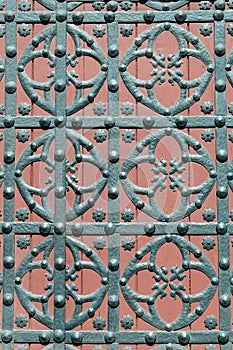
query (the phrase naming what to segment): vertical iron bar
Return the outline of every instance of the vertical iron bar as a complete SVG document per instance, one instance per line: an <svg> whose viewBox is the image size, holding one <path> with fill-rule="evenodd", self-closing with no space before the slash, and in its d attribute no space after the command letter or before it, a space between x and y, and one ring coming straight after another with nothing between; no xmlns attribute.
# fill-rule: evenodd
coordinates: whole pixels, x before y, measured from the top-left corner
<svg viewBox="0 0 233 350"><path fill-rule="evenodd" d="M118 283L119 279L120 244L119 234L110 227L119 221L119 169L119 143L120 131L118 127L111 127L108 133L109 137L108 140L109 172L108 191L109 195L108 216L108 226L107 233L110 233L108 241L108 259L110 271L109 272L108 317L108 332L116 332L119 330L119 306L116 307L117 299L119 302L119 287ZM118 88L119 84L118 77L118 55L112 53L119 51L118 32L118 22L115 21L107 24L108 36L108 105L110 123L111 125L111 118L116 119L119 114L119 97ZM108 350L118 350L118 345L114 343L108 346ZM111 333L109 333L109 337L111 337ZM111 339L107 343L112 341Z"/></svg>
<svg viewBox="0 0 233 350"><path fill-rule="evenodd" d="M56 60L55 83L55 127L56 125L55 134L55 208L54 225L55 229L54 240L54 344L53 346L54 350L65 350L65 344L65 274L66 260L65 247L66 225L66 138L66 24L67 13L66 6L66 1L56 1L56 45L55 50Z"/></svg>
<svg viewBox="0 0 233 350"><path fill-rule="evenodd" d="M222 350L231 350L231 345L228 341L226 344L226 332L231 331L231 307L229 302L230 300L230 273L229 266L227 269L227 263L228 261L230 266L229 256L230 258L230 239L229 235L226 231L225 227L228 220L228 185L227 174L228 170L227 157L227 128L224 126L226 113L226 73L224 68L226 64L225 47L226 47L225 30L225 20L214 20L215 38L215 65L216 69L215 76L215 82L216 114L216 155L217 179L217 194L218 224L217 228L218 236L218 245L219 281L219 312L220 322L219 329L224 333L220 333L219 337L219 342Z"/></svg>
<svg viewBox="0 0 233 350"><path fill-rule="evenodd" d="M3 225L4 239L3 282L3 297L2 320L2 327L3 331L2 336L2 350L12 350L14 347L13 333L14 325L14 258L14 233L11 229L11 224L14 220L14 207L15 203L14 198L14 185L15 153L15 137L14 118L16 114L16 71L17 67L16 60L16 22L14 21L16 8L16 0L6 0L5 24L6 28L5 45L5 101L4 140L4 221Z"/></svg>

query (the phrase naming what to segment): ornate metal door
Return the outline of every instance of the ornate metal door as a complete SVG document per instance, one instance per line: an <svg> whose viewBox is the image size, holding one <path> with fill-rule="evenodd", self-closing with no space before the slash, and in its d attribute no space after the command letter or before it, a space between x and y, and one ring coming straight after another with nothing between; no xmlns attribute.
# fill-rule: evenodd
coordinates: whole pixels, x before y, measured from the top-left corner
<svg viewBox="0 0 233 350"><path fill-rule="evenodd" d="M149 349L164 350L231 350L233 340L231 308L233 279L232 272L233 168L232 153L233 131L233 44L233 1L143 0L100 1L50 0L0 0L0 84L1 88L0 103L1 153L0 157L1 249L1 349L6 350L68 350L81 349L104 350L108 349L135 350Z"/></svg>

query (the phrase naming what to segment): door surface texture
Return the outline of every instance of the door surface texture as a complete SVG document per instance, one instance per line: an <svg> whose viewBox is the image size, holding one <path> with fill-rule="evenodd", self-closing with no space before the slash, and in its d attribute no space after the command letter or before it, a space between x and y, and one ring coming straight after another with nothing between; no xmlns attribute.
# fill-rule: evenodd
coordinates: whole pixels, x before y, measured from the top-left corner
<svg viewBox="0 0 233 350"><path fill-rule="evenodd" d="M233 272L233 13L233 1L145 0L101 0L0 0L0 328L0 349L8 350L232 350L233 337L232 314Z"/></svg>

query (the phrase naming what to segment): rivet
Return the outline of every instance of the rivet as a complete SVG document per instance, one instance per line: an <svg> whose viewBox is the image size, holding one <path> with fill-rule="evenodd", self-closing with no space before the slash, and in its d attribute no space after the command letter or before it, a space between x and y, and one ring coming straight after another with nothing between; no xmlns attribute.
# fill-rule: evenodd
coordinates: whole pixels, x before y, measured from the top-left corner
<svg viewBox="0 0 233 350"><path fill-rule="evenodd" d="M1 340L2 338L3 343L10 343L12 341L13 335L11 331L7 330L3 330L1 336Z"/></svg>
<svg viewBox="0 0 233 350"><path fill-rule="evenodd" d="M126 278L121 278L119 282L121 286L125 286L127 282Z"/></svg>
<svg viewBox="0 0 233 350"><path fill-rule="evenodd" d="M8 151L4 153L4 162L7 164L12 164L14 162L15 156L13 151Z"/></svg>
<svg viewBox="0 0 233 350"><path fill-rule="evenodd" d="M80 12L74 12L72 16L72 21L73 19L74 24L78 25L82 23L84 19L84 15Z"/></svg>
<svg viewBox="0 0 233 350"><path fill-rule="evenodd" d="M222 257L219 261L219 267L223 270L227 270L229 268L230 264L230 262L228 258L226 258Z"/></svg>
<svg viewBox="0 0 233 350"><path fill-rule="evenodd" d="M140 37L136 37L138 38L135 38L134 42L136 46L140 47L142 45L143 39Z"/></svg>
<svg viewBox="0 0 233 350"><path fill-rule="evenodd" d="M141 210L145 205L145 204L142 200L138 200L135 204L137 208Z"/></svg>
<svg viewBox="0 0 233 350"><path fill-rule="evenodd" d="M204 311L202 307L201 306L197 306L195 309L195 313L200 316L201 315L202 315Z"/></svg>
<svg viewBox="0 0 233 350"><path fill-rule="evenodd" d="M87 46L90 47L94 44L94 39L90 37L86 39Z"/></svg>
<svg viewBox="0 0 233 350"><path fill-rule="evenodd" d="M66 48L62 45L58 45L55 49L55 55L58 57L63 57L66 53Z"/></svg>
<svg viewBox="0 0 233 350"><path fill-rule="evenodd" d="M61 271L64 270L65 266L66 266L65 264L65 260L63 258L59 257L55 259L55 267L56 269Z"/></svg>
<svg viewBox="0 0 233 350"><path fill-rule="evenodd" d="M79 332L75 332L71 334L71 340L74 345L77 345L82 344L83 339L83 335Z"/></svg>
<svg viewBox="0 0 233 350"><path fill-rule="evenodd" d="M10 45L6 47L6 55L11 58L15 57L17 52L16 49L16 47L14 46L10 46Z"/></svg>
<svg viewBox="0 0 233 350"><path fill-rule="evenodd" d="M216 286L216 284L217 286L219 282L217 277L213 277L211 280L211 284Z"/></svg>
<svg viewBox="0 0 233 350"><path fill-rule="evenodd" d="M50 118L46 117L41 117L39 121L39 123L41 127L41 128L45 129L49 128L49 127L51 123L51 122Z"/></svg>
<svg viewBox="0 0 233 350"><path fill-rule="evenodd" d="M104 72L108 71L108 65L106 64L102 64L101 67L101 71L105 71Z"/></svg>
<svg viewBox="0 0 233 350"><path fill-rule="evenodd" d="M42 11L44 12L40 13L39 17L40 21L44 24L48 24L49 20L50 22L51 14L47 11Z"/></svg>
<svg viewBox="0 0 233 350"><path fill-rule="evenodd" d="M93 253L94 252L90 249L92 248L87 248L86 252L85 250L85 255L88 257L90 257Z"/></svg>
<svg viewBox="0 0 233 350"><path fill-rule="evenodd" d="M93 207L95 203L94 199L92 197L87 200L87 205L88 203L89 208Z"/></svg>
<svg viewBox="0 0 233 350"><path fill-rule="evenodd" d="M13 21L15 17L15 13L14 12L9 10L10 11L6 11L4 15L4 18L6 22L11 22Z"/></svg>
<svg viewBox="0 0 233 350"><path fill-rule="evenodd" d="M210 178L216 178L217 176L217 174L215 170L213 169L212 169L209 174Z"/></svg>
<svg viewBox="0 0 233 350"><path fill-rule="evenodd" d="M214 71L214 65L213 64L209 64L207 67L207 71L210 73L213 73Z"/></svg>
<svg viewBox="0 0 233 350"><path fill-rule="evenodd" d="M107 23L110 23L114 21L115 19L115 14L113 12L109 11L110 12L105 13L104 18Z"/></svg>
<svg viewBox="0 0 233 350"><path fill-rule="evenodd" d="M151 332L146 333L145 338L146 343L150 345L155 344L156 339L156 335L155 332L149 331Z"/></svg>
<svg viewBox="0 0 233 350"><path fill-rule="evenodd" d="M178 334L178 339L181 344L185 345L189 343L190 339L190 335L186 332L185 331Z"/></svg>
<svg viewBox="0 0 233 350"><path fill-rule="evenodd" d="M143 308L139 307L138 307L135 312L137 316L141 318L143 316L144 312Z"/></svg>
<svg viewBox="0 0 233 350"><path fill-rule="evenodd" d="M109 160L111 163L115 163L118 162L119 158L119 153L115 150L111 151L109 153Z"/></svg>
<svg viewBox="0 0 233 350"><path fill-rule="evenodd" d="M119 192L117 188L118 187L110 187L108 191L108 194L109 198L114 199L118 198L119 194Z"/></svg>
<svg viewBox="0 0 233 350"><path fill-rule="evenodd" d="M225 117L223 116L216 116L214 121L216 126L219 127L223 127L225 124Z"/></svg>
<svg viewBox="0 0 233 350"><path fill-rule="evenodd" d="M148 116L143 119L143 123L145 127L145 128L149 129L153 126L154 122L154 118L149 116Z"/></svg>
<svg viewBox="0 0 233 350"><path fill-rule="evenodd" d="M230 181L233 180L233 172L229 172L227 175L227 179Z"/></svg>
<svg viewBox="0 0 233 350"><path fill-rule="evenodd" d="M172 236L169 234L168 233L165 237L166 242L171 242L172 240Z"/></svg>
<svg viewBox="0 0 233 350"><path fill-rule="evenodd" d="M136 101L140 102L140 100L141 102L143 98L143 94L141 92L137 92L136 91L135 96Z"/></svg>
<svg viewBox="0 0 233 350"><path fill-rule="evenodd" d="M54 332L54 341L58 343L64 342L62 341L65 339L65 335L64 331L60 329L56 329Z"/></svg>
<svg viewBox="0 0 233 350"><path fill-rule="evenodd" d="M143 256L143 254L141 250L138 250L135 254L136 259L141 260Z"/></svg>
<svg viewBox="0 0 233 350"><path fill-rule="evenodd" d="M16 276L15 279L15 283L16 285L20 285L22 282L21 278L18 276Z"/></svg>
<svg viewBox="0 0 233 350"><path fill-rule="evenodd" d="M227 225L225 223L221 222L219 223L218 223L216 227L216 231L217 233L222 235L226 233L227 231Z"/></svg>
<svg viewBox="0 0 233 350"><path fill-rule="evenodd" d="M186 126L187 122L187 118L183 116L179 116L175 118L175 122L177 126L177 127L182 128L184 128Z"/></svg>
<svg viewBox="0 0 233 350"><path fill-rule="evenodd" d="M82 126L83 121L82 118L78 117L73 117L71 121L72 127L77 130L78 129Z"/></svg>
<svg viewBox="0 0 233 350"><path fill-rule="evenodd" d="M164 28L165 30L169 30L171 26L172 25L168 22L165 22L164 24Z"/></svg>
<svg viewBox="0 0 233 350"><path fill-rule="evenodd" d="M66 20L67 16L67 15L66 11L60 10L58 12L57 10L56 17L57 21L62 22Z"/></svg>
<svg viewBox="0 0 233 350"><path fill-rule="evenodd" d="M190 269L189 268L189 261L188 260L184 260L182 263L182 267L186 270Z"/></svg>
<svg viewBox="0 0 233 350"><path fill-rule="evenodd" d="M224 186L220 186L217 190L217 196L221 199L223 199L227 197L228 193L227 188Z"/></svg>
<svg viewBox="0 0 233 350"><path fill-rule="evenodd" d="M109 1L107 4L107 10L110 11L115 11L113 12L117 11L118 7L118 2L116 1Z"/></svg>
<svg viewBox="0 0 233 350"><path fill-rule="evenodd" d="M50 339L50 335L49 332L45 331L42 331L39 335L39 340L41 344L45 344L49 343Z"/></svg>
<svg viewBox="0 0 233 350"><path fill-rule="evenodd" d="M16 91L16 85L14 81L8 81L10 82L6 83L5 90L7 93L12 94Z"/></svg>
<svg viewBox="0 0 233 350"><path fill-rule="evenodd" d="M108 283L108 278L107 277L103 277L101 280L101 284L103 285L107 285Z"/></svg>
<svg viewBox="0 0 233 350"><path fill-rule="evenodd" d="M150 272L154 272L155 268L155 264L153 263L149 263L148 265L148 269ZM154 300L153 299L153 301L154 301Z"/></svg>
<svg viewBox="0 0 233 350"><path fill-rule="evenodd" d="M117 271L119 267L119 263L117 259L112 259L110 260L108 265L110 270L113 271Z"/></svg>
<svg viewBox="0 0 233 350"><path fill-rule="evenodd" d="M153 234L155 231L155 225L152 223L149 223L145 224L144 228L144 232L148 235L153 235Z"/></svg>
<svg viewBox="0 0 233 350"><path fill-rule="evenodd" d="M106 117L104 120L104 124L106 128L111 128L115 125L115 121L113 117Z"/></svg>
<svg viewBox="0 0 233 350"><path fill-rule="evenodd" d="M202 207L202 203L201 200L197 199L197 201L196 199L194 203L196 207L198 209L200 209Z"/></svg>
<svg viewBox="0 0 233 350"><path fill-rule="evenodd" d="M108 87L109 91L114 92L116 92L118 89L119 85L117 80L115 79L111 79L108 84Z"/></svg>
<svg viewBox="0 0 233 350"><path fill-rule="evenodd" d="M13 224L9 223L4 222L2 225L2 232L6 234L9 234L12 230L12 225Z"/></svg>
<svg viewBox="0 0 233 350"><path fill-rule="evenodd" d="M38 38L34 37L31 41L32 44L35 48L39 46L39 43Z"/></svg>
<svg viewBox="0 0 233 350"><path fill-rule="evenodd" d="M119 303L119 297L116 295L111 295L110 297L109 295L108 304L111 308L115 308L118 307Z"/></svg>
<svg viewBox="0 0 233 350"><path fill-rule="evenodd" d="M64 233L66 229L66 228L65 224L61 223L56 223L54 226L54 232L59 235Z"/></svg>
<svg viewBox="0 0 233 350"><path fill-rule="evenodd" d="M18 170L15 170L15 177L17 177L18 178L22 176L22 171L20 169L16 169Z"/></svg>
<svg viewBox="0 0 233 350"><path fill-rule="evenodd" d="M59 308L63 307L65 304L65 297L64 299L63 295L56 295L54 298L54 305Z"/></svg>
<svg viewBox="0 0 233 350"><path fill-rule="evenodd" d="M119 52L118 46L116 45L110 45L109 50L108 48L108 52L109 56L113 58L118 56Z"/></svg>
<svg viewBox="0 0 233 350"><path fill-rule="evenodd" d="M110 235L114 233L115 233L116 227L113 223L108 223L105 227L104 229L106 234L110 234Z"/></svg>
<svg viewBox="0 0 233 350"><path fill-rule="evenodd" d="M196 258L200 258L202 255L202 251L199 249L195 249L194 254L194 255Z"/></svg>
<svg viewBox="0 0 233 350"><path fill-rule="evenodd" d="M213 17L216 21L220 21L224 19L224 13L220 10L215 10L213 16Z"/></svg>
<svg viewBox="0 0 233 350"><path fill-rule="evenodd" d="M76 161L79 163L83 162L82 161L82 154L81 153L77 153L75 156Z"/></svg>
<svg viewBox="0 0 233 350"><path fill-rule="evenodd" d="M152 23L155 17L155 16L154 12L150 11L147 11L144 15L143 17L145 22L148 24Z"/></svg>
<svg viewBox="0 0 233 350"><path fill-rule="evenodd" d="M222 44L220 43L216 45L215 48L215 54L218 56L223 56L225 53L225 46Z"/></svg>
<svg viewBox="0 0 233 350"><path fill-rule="evenodd" d="M4 267L8 269L12 268L14 265L14 260L12 256L6 256L3 261Z"/></svg>
<svg viewBox="0 0 233 350"><path fill-rule="evenodd" d="M65 80L61 79L58 79L55 84L55 90L58 92L62 92L64 91L66 87L66 83Z"/></svg>
<svg viewBox="0 0 233 350"><path fill-rule="evenodd" d="M89 102L93 102L95 98L95 96L93 92L89 92L89 95L88 93L87 98Z"/></svg>
<svg viewBox="0 0 233 350"><path fill-rule="evenodd" d="M226 85L224 81L225 80L220 79L218 80L217 81L215 85L215 89L219 92L221 92L225 91L226 87Z"/></svg>
<svg viewBox="0 0 233 350"><path fill-rule="evenodd" d="M220 298L219 300L221 305L221 306L226 307L230 306L231 302L231 299L229 295L225 294L223 294Z"/></svg>
<svg viewBox="0 0 233 350"><path fill-rule="evenodd" d="M34 94L30 95L31 101L34 103L36 103L39 97L37 93L32 93Z"/></svg>
<svg viewBox="0 0 233 350"><path fill-rule="evenodd" d="M123 171L119 173L119 178L122 179L126 179L127 177L127 173L124 171Z"/></svg>
<svg viewBox="0 0 233 350"><path fill-rule="evenodd" d="M200 149L201 147L201 143L197 141L196 141L194 145L193 144L193 149L196 150Z"/></svg>
<svg viewBox="0 0 233 350"><path fill-rule="evenodd" d="M178 23L182 23L186 20L186 16L187 17L185 12L183 11L178 11L177 13L176 11L174 18L175 16L175 19Z"/></svg>
<svg viewBox="0 0 233 350"><path fill-rule="evenodd" d="M223 0L217 0L215 3L215 9L218 10L222 10L222 12L225 8L225 1Z"/></svg>
<svg viewBox="0 0 233 350"><path fill-rule="evenodd" d="M32 256L36 257L37 255L38 257L39 251L35 246L31 251Z"/></svg>
<svg viewBox="0 0 233 350"><path fill-rule="evenodd" d="M4 193L3 191L4 198L8 199L9 200L13 198L14 196L14 188L9 186L5 188L4 189Z"/></svg>
<svg viewBox="0 0 233 350"><path fill-rule="evenodd" d="M165 330L168 332L172 331L173 328L171 324L166 324L165 326ZM166 348L166 350L167 350L167 349ZM172 349L171 348L171 350L172 350Z"/></svg>
<svg viewBox="0 0 233 350"><path fill-rule="evenodd" d="M228 154L226 150L225 149L222 149L218 150L218 151L216 155L217 160L222 163L226 162L228 158Z"/></svg>
<svg viewBox="0 0 233 350"><path fill-rule="evenodd" d="M109 176L109 171L106 169L102 171L102 175L104 178L108 178Z"/></svg>
<svg viewBox="0 0 233 350"><path fill-rule="evenodd" d="M12 294L8 293L7 293L3 295L3 301L4 305L8 306L12 305L14 300L14 296Z"/></svg>
<svg viewBox="0 0 233 350"><path fill-rule="evenodd" d="M184 235L187 233L189 228L187 223L183 222L179 223L177 226L177 230L179 234Z"/></svg>
<svg viewBox="0 0 233 350"><path fill-rule="evenodd" d="M89 317L94 317L95 313L95 312L94 308L90 307L88 309L88 313Z"/></svg>
<svg viewBox="0 0 233 350"><path fill-rule="evenodd" d="M72 233L75 235L81 235L81 234L83 231L83 227L81 223L74 223L71 228Z"/></svg>
<svg viewBox="0 0 233 350"><path fill-rule="evenodd" d="M147 48L145 52L145 56L148 58L151 58L153 56L153 52L151 48Z"/></svg>
<svg viewBox="0 0 233 350"><path fill-rule="evenodd" d="M190 301L190 296L189 295L185 295L185 293L182 297L183 304L184 303L189 303Z"/></svg>
<svg viewBox="0 0 233 350"><path fill-rule="evenodd" d="M44 259L43 261L42 259L40 266L41 264L41 268L46 269L48 265L48 261Z"/></svg>
<svg viewBox="0 0 233 350"><path fill-rule="evenodd" d="M46 223L41 223L39 227L39 230L41 234L45 235L49 234L51 227L51 225L50 224L45 222Z"/></svg>
<svg viewBox="0 0 233 350"><path fill-rule="evenodd" d="M61 199L65 197L66 195L66 191L65 187L61 186L59 186L55 188L55 195L56 197Z"/></svg>
<svg viewBox="0 0 233 350"><path fill-rule="evenodd" d="M219 343L222 344L226 344L229 340L229 334L226 332L219 332L218 339Z"/></svg>

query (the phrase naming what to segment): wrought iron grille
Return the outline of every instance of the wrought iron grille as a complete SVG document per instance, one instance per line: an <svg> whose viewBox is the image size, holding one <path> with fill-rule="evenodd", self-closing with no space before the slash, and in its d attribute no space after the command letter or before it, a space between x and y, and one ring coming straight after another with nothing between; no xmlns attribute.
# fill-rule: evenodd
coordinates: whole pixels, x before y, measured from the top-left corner
<svg viewBox="0 0 233 350"><path fill-rule="evenodd" d="M118 349L197 350L232 349L233 338L231 312L233 284L231 251L233 226L232 194L233 186L233 163L232 159L233 127L233 48L233 1L146 0L142 1L0 0L0 84L2 93L0 97L0 127L1 131L0 182L2 221L0 225L2 262L0 279L2 324L1 331L1 349L6 350Z"/></svg>

